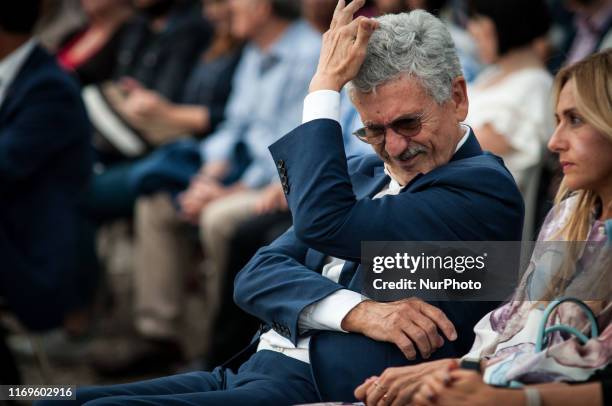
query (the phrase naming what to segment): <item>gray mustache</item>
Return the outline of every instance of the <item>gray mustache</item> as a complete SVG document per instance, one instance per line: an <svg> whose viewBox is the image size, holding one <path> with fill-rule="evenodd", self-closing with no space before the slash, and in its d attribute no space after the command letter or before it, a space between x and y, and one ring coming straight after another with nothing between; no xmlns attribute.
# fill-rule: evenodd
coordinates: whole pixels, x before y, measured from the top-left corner
<svg viewBox="0 0 612 406"><path fill-rule="evenodd" d="M415 145L411 147L410 147L394 158L397 160L407 160L411 159L418 154L424 152L428 151L427 150L424 146L420 145Z"/></svg>

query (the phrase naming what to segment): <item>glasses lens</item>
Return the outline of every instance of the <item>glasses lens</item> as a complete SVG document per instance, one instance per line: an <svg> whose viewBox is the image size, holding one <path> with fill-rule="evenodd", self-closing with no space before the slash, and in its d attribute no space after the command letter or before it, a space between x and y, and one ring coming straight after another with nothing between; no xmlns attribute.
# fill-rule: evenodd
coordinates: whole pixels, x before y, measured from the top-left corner
<svg viewBox="0 0 612 406"><path fill-rule="evenodd" d="M421 122L420 118L402 118L392 123L391 126L395 132L403 136L407 137L411 137L415 135L420 131L421 127Z"/></svg>
<svg viewBox="0 0 612 406"><path fill-rule="evenodd" d="M384 141L385 131L385 127L364 127L352 133L356 136L362 141L369 144L379 144Z"/></svg>

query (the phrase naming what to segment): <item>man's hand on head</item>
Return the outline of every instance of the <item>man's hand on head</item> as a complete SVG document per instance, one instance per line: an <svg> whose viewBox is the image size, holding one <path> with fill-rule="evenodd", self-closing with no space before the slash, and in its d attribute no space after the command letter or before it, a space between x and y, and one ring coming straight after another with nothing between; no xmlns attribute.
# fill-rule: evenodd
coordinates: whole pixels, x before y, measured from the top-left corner
<svg viewBox="0 0 612 406"><path fill-rule="evenodd" d="M347 6L345 0L339 0L329 29L323 36L323 42L318 67L310 85L310 91L325 90L341 91L342 87L356 76L365 58L367 46L371 35L378 25L377 21L364 17L353 20L354 14L365 4L365 0L355 0Z"/></svg>
<svg viewBox="0 0 612 406"><path fill-rule="evenodd" d="M418 350L423 358L427 359L436 350L444 344L444 340L439 331L449 340L453 341L458 337L455 328L451 322L441 310L419 299L412 298L399 301L386 303L367 300L359 304L348 313L343 320L341 326L343 330L362 334L375 340L395 343L408 359L415 359Z"/></svg>

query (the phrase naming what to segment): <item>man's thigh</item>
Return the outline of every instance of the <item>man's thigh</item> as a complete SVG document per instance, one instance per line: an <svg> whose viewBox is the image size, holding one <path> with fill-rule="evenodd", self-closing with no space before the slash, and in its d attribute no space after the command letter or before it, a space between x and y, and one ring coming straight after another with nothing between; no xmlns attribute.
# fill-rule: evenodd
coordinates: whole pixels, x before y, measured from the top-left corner
<svg viewBox="0 0 612 406"><path fill-rule="evenodd" d="M311 403L319 400L316 390L312 381L309 365L276 352L266 351L261 351L254 354L248 361L243 364L237 373L227 370L215 369L220 375L214 376L215 380L219 376L223 378L222 385L210 385L192 384L176 389L176 382L172 382L173 388L163 388L163 383L159 385L166 394L156 394L150 387L147 395L141 388L133 388L139 394L135 395L126 394L118 396L114 395L93 399L85 404L89 406L116 405L174 405L241 406L245 405L260 406L291 405L301 403ZM195 375L196 380L207 375Z"/></svg>
<svg viewBox="0 0 612 406"><path fill-rule="evenodd" d="M309 365L273 351L261 351L256 353L235 373L227 369L217 368L212 372L195 372L140 382L102 387L87 387L77 389L77 401L45 401L37 402L35 406L66 405L115 405L134 404L151 405L156 404L167 405L217 405L222 406L245 405L289 405L299 403L311 403L319 400L312 378Z"/></svg>
<svg viewBox="0 0 612 406"><path fill-rule="evenodd" d="M103 405L105 400L124 398L139 399L150 397L167 396L176 396L188 393L203 393L211 391L221 390L225 381L224 372L221 368L217 368L211 372L195 372L176 375L133 383L104 386L82 387L77 389L76 394L76 400L72 401L42 401L34 403L37 406L66 405L80 405L94 401L100 401Z"/></svg>
<svg viewBox="0 0 612 406"><path fill-rule="evenodd" d="M160 405L193 406L197 405L216 406L261 406L292 405L298 403L312 403L318 400L314 394L305 396L294 391L289 390L280 383L275 383L268 381L260 381L255 385L226 390L172 395L152 396L121 396L105 398L101 398L85 403L86 406L104 406L137 405L147 406L154 405Z"/></svg>

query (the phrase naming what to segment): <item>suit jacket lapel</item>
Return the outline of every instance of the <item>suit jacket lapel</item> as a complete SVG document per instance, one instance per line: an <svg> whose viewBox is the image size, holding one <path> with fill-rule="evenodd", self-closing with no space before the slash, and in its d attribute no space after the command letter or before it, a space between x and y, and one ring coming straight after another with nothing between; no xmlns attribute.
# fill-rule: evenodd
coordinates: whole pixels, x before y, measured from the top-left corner
<svg viewBox="0 0 612 406"><path fill-rule="evenodd" d="M453 156L449 162L452 162L468 158L482 154L483 152L479 143L472 129L470 127L470 133L467 140L461 147Z"/></svg>

